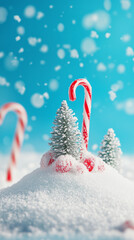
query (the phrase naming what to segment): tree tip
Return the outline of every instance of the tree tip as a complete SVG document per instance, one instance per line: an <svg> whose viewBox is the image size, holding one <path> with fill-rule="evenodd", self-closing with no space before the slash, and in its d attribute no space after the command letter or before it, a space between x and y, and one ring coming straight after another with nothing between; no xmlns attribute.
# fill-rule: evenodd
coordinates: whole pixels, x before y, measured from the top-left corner
<svg viewBox="0 0 134 240"><path fill-rule="evenodd" d="M61 104L63 107L69 106L67 104L67 103L66 99L65 101L64 99Z"/></svg>
<svg viewBox="0 0 134 240"><path fill-rule="evenodd" d="M109 128L108 131L110 133L114 133L114 132L113 128Z"/></svg>

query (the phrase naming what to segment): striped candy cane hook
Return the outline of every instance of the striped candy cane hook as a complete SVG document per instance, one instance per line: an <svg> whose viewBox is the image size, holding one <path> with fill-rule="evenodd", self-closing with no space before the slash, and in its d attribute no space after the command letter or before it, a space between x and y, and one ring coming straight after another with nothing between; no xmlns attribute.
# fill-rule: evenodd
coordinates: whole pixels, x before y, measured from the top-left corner
<svg viewBox="0 0 134 240"><path fill-rule="evenodd" d="M13 143L11 154L11 159L8 170L7 171L7 181L11 181L12 179L12 167L16 166L17 160L19 156L20 151L24 136L24 132L27 122L27 114L23 106L17 103L11 103L4 104L0 110L0 124L1 126L5 117L8 112L12 111L16 113L18 117L18 122Z"/></svg>
<svg viewBox="0 0 134 240"><path fill-rule="evenodd" d="M92 94L92 90L91 86L87 80L85 79L77 79L70 85L69 92L69 99L72 101L76 100L76 90L77 86L82 85L84 87L85 91L84 110L83 108L83 119L82 132L84 143L84 148L86 148L86 150L88 146L89 134L90 117L91 111L91 104Z"/></svg>

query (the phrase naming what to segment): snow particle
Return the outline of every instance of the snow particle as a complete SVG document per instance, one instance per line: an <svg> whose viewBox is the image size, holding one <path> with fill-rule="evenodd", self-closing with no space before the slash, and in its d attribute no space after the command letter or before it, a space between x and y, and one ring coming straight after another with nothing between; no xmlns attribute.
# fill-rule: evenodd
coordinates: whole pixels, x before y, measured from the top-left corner
<svg viewBox="0 0 134 240"><path fill-rule="evenodd" d="M17 41L19 41L21 38L22 37L18 36L14 39Z"/></svg>
<svg viewBox="0 0 134 240"><path fill-rule="evenodd" d="M49 99L49 95L48 92L45 92L43 95L43 97L47 99L48 100Z"/></svg>
<svg viewBox="0 0 134 240"><path fill-rule="evenodd" d="M88 29L95 28L97 30L102 31L106 30L109 26L110 22L110 15L106 12L102 10L98 10L100 11L97 11L91 14L85 15L83 19L83 27L88 30Z"/></svg>
<svg viewBox="0 0 134 240"><path fill-rule="evenodd" d="M109 63L108 66L109 69L114 69L115 65L114 63Z"/></svg>
<svg viewBox="0 0 134 240"><path fill-rule="evenodd" d="M124 86L122 81L118 81L118 82L112 85L111 87L112 91L116 92L124 88L122 87Z"/></svg>
<svg viewBox="0 0 134 240"><path fill-rule="evenodd" d="M120 40L124 42L129 42L131 40L131 36L128 34L123 35L120 39Z"/></svg>
<svg viewBox="0 0 134 240"><path fill-rule="evenodd" d="M90 34L91 38L95 38L98 39L99 37L99 36L96 31L91 31L91 36Z"/></svg>
<svg viewBox="0 0 134 240"><path fill-rule="evenodd" d="M121 0L120 3L121 1L121 6L123 10L128 10L130 8L131 4L130 0Z"/></svg>
<svg viewBox="0 0 134 240"><path fill-rule="evenodd" d="M0 52L0 58L3 58L4 56L4 52Z"/></svg>
<svg viewBox="0 0 134 240"><path fill-rule="evenodd" d="M120 63L117 67L117 71L119 74L123 74L125 71L126 70L125 65L121 64Z"/></svg>
<svg viewBox="0 0 134 240"><path fill-rule="evenodd" d="M64 30L64 24L63 23L59 23L57 27L57 28L59 32L63 32Z"/></svg>
<svg viewBox="0 0 134 240"><path fill-rule="evenodd" d="M21 17L20 19L19 15L14 15L14 20L16 20L19 24L21 21Z"/></svg>
<svg viewBox="0 0 134 240"><path fill-rule="evenodd" d="M36 46L37 42L37 39L34 37L29 37L28 39L28 43L32 46Z"/></svg>
<svg viewBox="0 0 134 240"><path fill-rule="evenodd" d="M52 79L49 84L49 87L52 91L56 91L58 89L59 85L58 81L56 79Z"/></svg>
<svg viewBox="0 0 134 240"><path fill-rule="evenodd" d="M45 64L45 61L44 60L40 60L40 64L43 65Z"/></svg>
<svg viewBox="0 0 134 240"><path fill-rule="evenodd" d="M49 135L45 134L42 136L43 140L48 141L49 139Z"/></svg>
<svg viewBox="0 0 134 240"><path fill-rule="evenodd" d="M60 67L62 66L59 65L55 66L54 70L57 71L58 71L62 68Z"/></svg>
<svg viewBox="0 0 134 240"><path fill-rule="evenodd" d="M106 38L109 38L111 35L112 34L107 32L105 35Z"/></svg>
<svg viewBox="0 0 134 240"><path fill-rule="evenodd" d="M54 6L53 5L49 5L49 8L52 9L53 9Z"/></svg>
<svg viewBox="0 0 134 240"><path fill-rule="evenodd" d="M105 67L104 63L100 62L102 63L99 63L97 66L97 71L101 71L102 72L106 71L106 65Z"/></svg>
<svg viewBox="0 0 134 240"><path fill-rule="evenodd" d="M69 79L72 79L73 77L72 73L71 75L70 73L68 76Z"/></svg>
<svg viewBox="0 0 134 240"><path fill-rule="evenodd" d="M28 125L26 128L27 131L30 132L32 131L32 126Z"/></svg>
<svg viewBox="0 0 134 240"><path fill-rule="evenodd" d="M78 65L81 67L84 67L84 64L82 62Z"/></svg>
<svg viewBox="0 0 134 240"><path fill-rule="evenodd" d="M29 139L29 134L27 133L24 134L24 139L27 140Z"/></svg>
<svg viewBox="0 0 134 240"><path fill-rule="evenodd" d="M32 105L37 108L41 108L44 104L44 99L42 95L38 93L36 93L32 95L31 100Z"/></svg>
<svg viewBox="0 0 134 240"><path fill-rule="evenodd" d="M0 7L0 24L3 24L7 19L8 12L7 12L6 8L2 7Z"/></svg>
<svg viewBox="0 0 134 240"><path fill-rule="evenodd" d="M94 144L93 146L92 144L92 150L95 151L97 150L98 146L98 144Z"/></svg>
<svg viewBox="0 0 134 240"><path fill-rule="evenodd" d="M111 10L111 0L104 0L104 7L107 11Z"/></svg>
<svg viewBox="0 0 134 240"><path fill-rule="evenodd" d="M40 11L38 12L37 13L36 19L39 20L43 18L44 17L44 13Z"/></svg>
<svg viewBox="0 0 134 240"><path fill-rule="evenodd" d="M32 46L36 46L38 42L39 44L41 41L41 39L39 37L38 39L35 37L29 37L28 39L28 43Z"/></svg>
<svg viewBox="0 0 134 240"><path fill-rule="evenodd" d="M19 93L22 95L24 94L26 89L25 86L24 82L22 81L17 81L15 84L15 88L18 92Z"/></svg>
<svg viewBox="0 0 134 240"><path fill-rule="evenodd" d="M36 116L32 116L31 119L32 121L36 121Z"/></svg>
<svg viewBox="0 0 134 240"><path fill-rule="evenodd" d="M7 82L5 77L0 76L0 86L8 86L6 87L10 86L10 83Z"/></svg>
<svg viewBox="0 0 134 240"><path fill-rule="evenodd" d="M71 51L70 49L70 56L73 58L79 58L79 54L77 50L76 49L72 49Z"/></svg>
<svg viewBox="0 0 134 240"><path fill-rule="evenodd" d="M95 41L93 39L86 37L88 38L83 39L82 43L81 44L81 48L83 52L83 53L90 54L91 54L91 55L97 51L97 49Z"/></svg>
<svg viewBox="0 0 134 240"><path fill-rule="evenodd" d="M6 58L5 61L5 66L7 70L11 71L16 70L19 65L19 61L18 61L17 57L13 56L14 55L10 53Z"/></svg>
<svg viewBox="0 0 134 240"><path fill-rule="evenodd" d="M115 92L111 90L112 91L107 92L109 93L110 100L113 101L114 101L117 96Z"/></svg>
<svg viewBox="0 0 134 240"><path fill-rule="evenodd" d="M130 99L125 100L127 101L121 102L116 104L116 108L119 110L124 110L127 114L132 115L134 115L134 99L132 98Z"/></svg>
<svg viewBox="0 0 134 240"><path fill-rule="evenodd" d="M72 24L76 24L76 20L72 20Z"/></svg>
<svg viewBox="0 0 134 240"><path fill-rule="evenodd" d="M45 44L41 46L40 50L43 54L44 53L48 52L48 46Z"/></svg>
<svg viewBox="0 0 134 240"><path fill-rule="evenodd" d="M57 55L60 59L64 59L65 55L65 53L64 49L58 49L57 54Z"/></svg>
<svg viewBox="0 0 134 240"><path fill-rule="evenodd" d="M24 48L20 48L18 52L19 53L23 53L24 52Z"/></svg>
<svg viewBox="0 0 134 240"><path fill-rule="evenodd" d="M94 63L97 64L98 62L98 60L96 59L94 59Z"/></svg>
<svg viewBox="0 0 134 240"><path fill-rule="evenodd" d="M25 32L25 28L23 26L19 26L18 28L17 26L17 33L20 35L24 35Z"/></svg>
<svg viewBox="0 0 134 240"><path fill-rule="evenodd" d="M63 44L63 48L68 49L72 48L71 47L71 45L69 44Z"/></svg>
<svg viewBox="0 0 134 240"><path fill-rule="evenodd" d="M25 17L29 18L33 18L35 16L36 12L36 10L34 6L30 5L28 6L24 9L24 13Z"/></svg>
<svg viewBox="0 0 134 240"><path fill-rule="evenodd" d="M23 59L22 57L18 60L23 61L24 61L24 57Z"/></svg>
<svg viewBox="0 0 134 240"><path fill-rule="evenodd" d="M129 56L133 56L134 54L134 52L132 48L131 47L127 47L126 50L126 55Z"/></svg>

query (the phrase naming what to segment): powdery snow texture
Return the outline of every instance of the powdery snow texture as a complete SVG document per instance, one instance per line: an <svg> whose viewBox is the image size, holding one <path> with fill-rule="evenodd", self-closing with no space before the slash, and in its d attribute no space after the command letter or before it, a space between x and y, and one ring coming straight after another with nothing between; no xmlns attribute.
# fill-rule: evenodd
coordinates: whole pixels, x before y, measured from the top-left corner
<svg viewBox="0 0 134 240"><path fill-rule="evenodd" d="M104 172L92 173L86 171L82 174L74 172L62 173L58 173L54 171L52 165L46 169L38 169L27 175L22 180L10 187L0 191L0 235L10 233L20 233L45 234L58 234L65 236L69 236L75 234L89 234L93 236L96 233L101 235L105 232L110 231L115 231L115 228L127 220L134 220L134 185L133 183L117 173L118 172L109 166L106 166L106 170Z"/></svg>

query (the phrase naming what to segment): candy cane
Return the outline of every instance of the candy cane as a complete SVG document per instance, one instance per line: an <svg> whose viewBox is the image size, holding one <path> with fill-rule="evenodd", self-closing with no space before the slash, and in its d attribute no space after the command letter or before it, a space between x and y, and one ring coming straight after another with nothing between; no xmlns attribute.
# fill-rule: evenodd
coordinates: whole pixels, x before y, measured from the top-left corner
<svg viewBox="0 0 134 240"><path fill-rule="evenodd" d="M7 181L11 181L12 179L12 167L15 166L18 158L21 146L23 141L24 135L25 125L26 127L27 121L27 114L23 106L17 103L11 103L4 104L0 110L0 124L1 126L5 117L8 112L12 111L16 113L17 113L18 117L18 122L17 126L13 143L11 154L11 159L8 170L7 171Z"/></svg>
<svg viewBox="0 0 134 240"><path fill-rule="evenodd" d="M84 148L88 149L86 148L88 147L89 131L90 119L91 109L91 104L92 94L92 90L91 86L87 80L85 79L79 79L75 80L70 86L69 91L69 99L72 101L76 100L76 95L75 93L77 86L82 85L84 87L85 91L84 109L83 114L83 119L82 132L84 143Z"/></svg>

